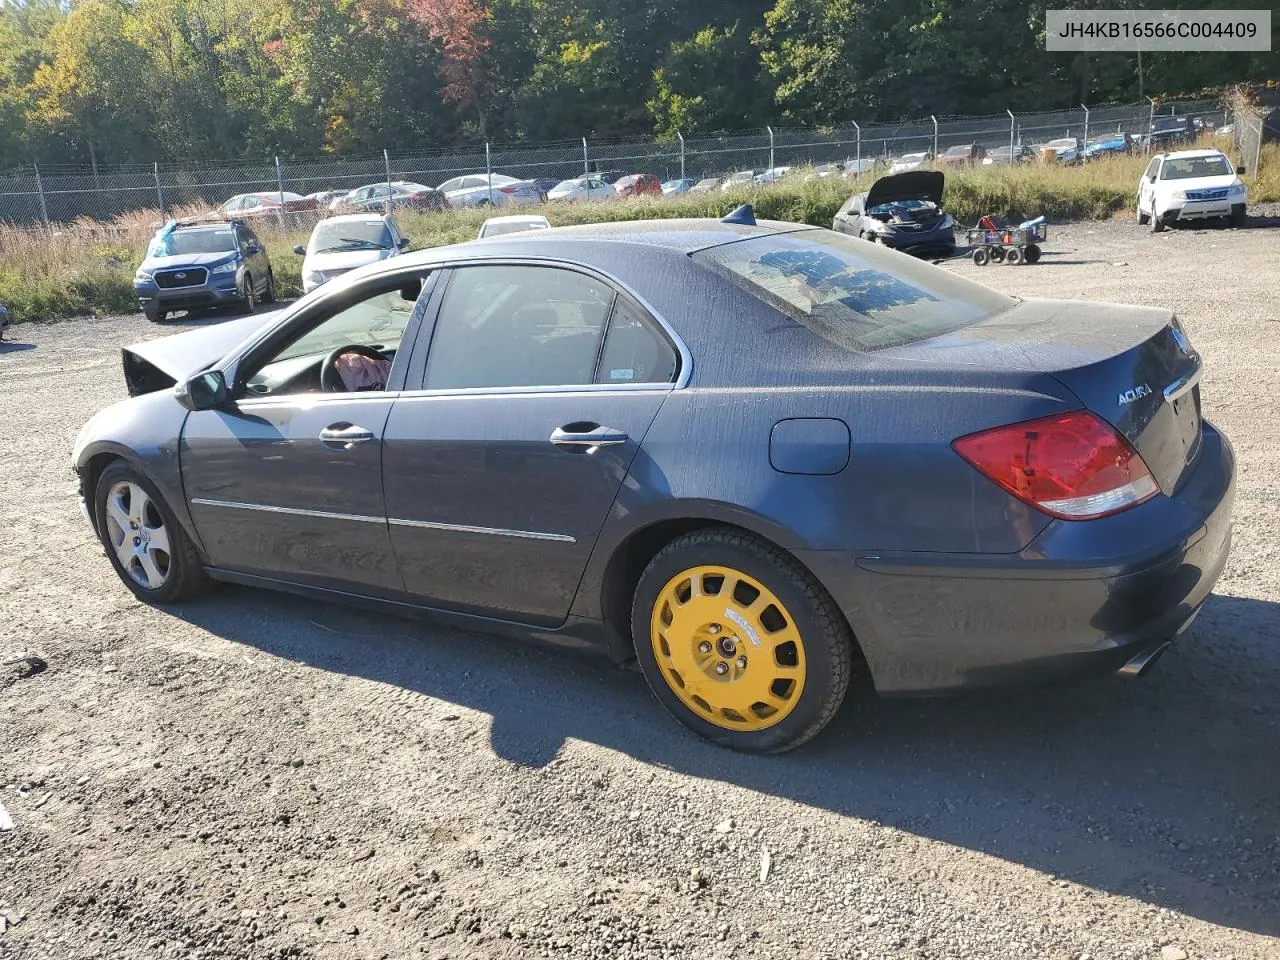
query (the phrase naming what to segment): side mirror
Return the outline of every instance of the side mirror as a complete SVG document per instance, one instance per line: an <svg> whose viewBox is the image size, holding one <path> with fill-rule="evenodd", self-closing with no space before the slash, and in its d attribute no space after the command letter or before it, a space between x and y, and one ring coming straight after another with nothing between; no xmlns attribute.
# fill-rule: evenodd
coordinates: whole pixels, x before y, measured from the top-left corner
<svg viewBox="0 0 1280 960"><path fill-rule="evenodd" d="M398 244L399 249L404 250L408 249L411 243L411 238L407 237L402 237Z"/></svg>
<svg viewBox="0 0 1280 960"><path fill-rule="evenodd" d="M193 412L218 408L227 402L228 393L225 379L221 370L209 370L195 375L174 386L174 394L180 405Z"/></svg>
<svg viewBox="0 0 1280 960"><path fill-rule="evenodd" d="M1237 175L1243 175L1246 173L1246 169L1243 165L1239 165L1235 167L1235 171Z"/></svg>
<svg viewBox="0 0 1280 960"><path fill-rule="evenodd" d="M299 244L300 245L296 245L292 248L294 253L298 255L305 256L306 250L304 246Z"/></svg>
<svg viewBox="0 0 1280 960"><path fill-rule="evenodd" d="M257 243L250 243L246 248L246 253L250 255L255 255L262 252L263 249L261 245Z"/></svg>
<svg viewBox="0 0 1280 960"><path fill-rule="evenodd" d="M1153 173L1148 178L1149 182L1154 183L1157 181L1157 175Z"/></svg>

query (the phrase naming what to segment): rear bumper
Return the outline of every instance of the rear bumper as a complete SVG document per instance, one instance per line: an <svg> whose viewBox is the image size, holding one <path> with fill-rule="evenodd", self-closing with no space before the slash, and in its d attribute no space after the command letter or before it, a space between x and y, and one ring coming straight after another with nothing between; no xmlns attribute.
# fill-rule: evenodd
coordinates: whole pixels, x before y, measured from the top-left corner
<svg viewBox="0 0 1280 960"><path fill-rule="evenodd" d="M1227 440L1207 423L1199 462L1174 496L1161 496L1125 513L1088 522L1054 521L1022 551L1014 555L864 554L824 551L800 552L799 556L827 586L857 635L877 689L884 694L908 695L1061 680L1116 671L1136 656L1176 636L1187 626L1216 583L1230 550L1235 458Z"/></svg>

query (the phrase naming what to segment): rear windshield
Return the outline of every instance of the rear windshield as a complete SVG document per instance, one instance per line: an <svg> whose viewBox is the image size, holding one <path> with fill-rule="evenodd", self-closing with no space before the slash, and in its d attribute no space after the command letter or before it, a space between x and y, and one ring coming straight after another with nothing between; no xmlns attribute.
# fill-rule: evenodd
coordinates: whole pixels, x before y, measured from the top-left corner
<svg viewBox="0 0 1280 960"><path fill-rule="evenodd" d="M852 350L869 351L911 343L948 333L981 321L1014 306L1015 299L904 254L826 230L814 229L726 244L695 253L694 260L728 277L747 291L834 344Z"/></svg>

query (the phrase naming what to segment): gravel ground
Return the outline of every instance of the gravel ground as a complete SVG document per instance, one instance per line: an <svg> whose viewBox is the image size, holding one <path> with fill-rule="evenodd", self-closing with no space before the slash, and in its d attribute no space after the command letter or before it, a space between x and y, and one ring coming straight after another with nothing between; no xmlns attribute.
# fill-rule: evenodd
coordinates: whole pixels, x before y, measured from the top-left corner
<svg viewBox="0 0 1280 960"><path fill-rule="evenodd" d="M800 957L1009 958L1280 958L1280 738L1275 699L1280 683L1280 308L1275 292L1280 218L1253 230L1146 233L1127 221L1055 228L1040 266L949 267L1019 294L1118 300L1175 307L1209 365L1203 384L1207 415L1232 437L1240 460L1235 553L1204 615L1146 679L952 700L850 703L812 746L768 760L735 755L698 743L664 715L635 673L506 641L239 588L166 612L139 605L118 582L77 512L67 457L77 428L96 408L124 395L117 347L157 332L138 316L16 328L17 344L0 345L0 591L0 802L14 823L0 832L0 958Z"/></svg>

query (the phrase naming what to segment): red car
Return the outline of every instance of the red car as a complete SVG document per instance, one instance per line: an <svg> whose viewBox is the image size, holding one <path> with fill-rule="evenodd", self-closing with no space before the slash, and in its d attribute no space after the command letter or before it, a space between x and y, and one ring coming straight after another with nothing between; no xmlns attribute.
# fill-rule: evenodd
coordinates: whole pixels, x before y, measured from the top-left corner
<svg viewBox="0 0 1280 960"><path fill-rule="evenodd" d="M619 197L629 197L649 194L661 196L662 192L661 182L657 176L652 174L632 174L619 179L614 183L614 187Z"/></svg>
<svg viewBox="0 0 1280 960"><path fill-rule="evenodd" d="M234 196L219 207L219 212L229 217L242 218L276 214L280 212L291 213L317 209L318 204L315 197L303 197L293 192L265 191Z"/></svg>

